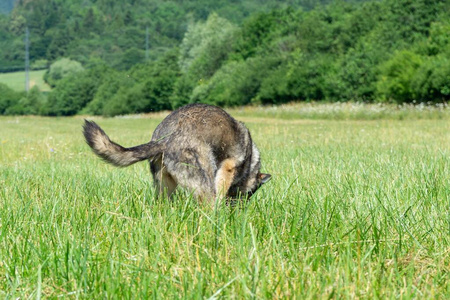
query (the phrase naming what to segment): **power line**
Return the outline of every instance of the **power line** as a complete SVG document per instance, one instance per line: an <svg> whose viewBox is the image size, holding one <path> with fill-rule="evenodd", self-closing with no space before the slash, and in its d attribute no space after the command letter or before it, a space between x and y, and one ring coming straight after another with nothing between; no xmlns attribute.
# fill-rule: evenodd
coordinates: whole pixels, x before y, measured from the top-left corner
<svg viewBox="0 0 450 300"><path fill-rule="evenodd" d="M149 30L147 25L146 30L146 41L145 48L146 46L145 51L146 49L145 54L145 60L148 61L149 53Z"/></svg>
<svg viewBox="0 0 450 300"><path fill-rule="evenodd" d="M28 92L30 84L29 83L29 71L30 67L29 56L29 29L30 28L26 27L25 47L25 74L26 72L25 79L25 91Z"/></svg>

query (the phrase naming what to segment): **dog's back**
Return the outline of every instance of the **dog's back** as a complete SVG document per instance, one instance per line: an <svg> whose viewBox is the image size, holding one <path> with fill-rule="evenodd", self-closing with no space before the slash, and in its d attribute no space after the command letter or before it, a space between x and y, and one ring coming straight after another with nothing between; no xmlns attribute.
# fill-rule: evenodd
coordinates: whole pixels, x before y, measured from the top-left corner
<svg viewBox="0 0 450 300"><path fill-rule="evenodd" d="M93 135L91 130L96 123L86 122L89 126L85 125L85 136L88 143L93 149L95 153L107 161L116 165L125 166L116 162L129 161L133 163L139 160L149 159L154 181L160 193L166 192L169 196L178 185L192 190L197 197L209 199L218 196L236 197L240 195L250 195L255 192L258 187L269 179L270 175L260 173L260 161L259 152L252 140L249 132L245 125L233 118L222 109L214 106L202 104L190 104L171 113L158 125L149 143L131 148L125 148L111 141L99 127ZM97 149L113 149L101 152ZM147 150L148 156L144 154Z"/></svg>
<svg viewBox="0 0 450 300"><path fill-rule="evenodd" d="M193 148L205 155L210 155L204 151L212 151L217 163L228 157L235 157L246 154L251 148L250 134L245 126L233 118L222 109L214 106L203 104L192 104L183 107L175 111L166 117L157 127L152 137L152 141L165 140L166 147L175 152L182 148Z"/></svg>

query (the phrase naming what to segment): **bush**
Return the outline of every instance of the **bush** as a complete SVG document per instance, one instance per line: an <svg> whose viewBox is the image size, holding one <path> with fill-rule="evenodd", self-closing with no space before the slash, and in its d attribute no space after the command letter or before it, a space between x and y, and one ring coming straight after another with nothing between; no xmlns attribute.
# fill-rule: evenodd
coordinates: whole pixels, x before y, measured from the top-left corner
<svg viewBox="0 0 450 300"><path fill-rule="evenodd" d="M102 110L102 114L106 116L112 116L125 114L140 113L155 111L167 110L171 109L170 97L173 92L173 87L175 80L175 76L170 70L166 70L155 76L151 76L143 82L132 85L128 87L120 87L115 94L115 95L108 100L104 98L104 104Z"/></svg>
<svg viewBox="0 0 450 300"><path fill-rule="evenodd" d="M177 59L178 51L169 51L160 60L150 63L138 65L127 72L111 71L104 77L92 102L89 103L83 111L83 113L98 114L109 116L134 113L143 113L153 111L167 110L172 108L172 97L174 93L174 88L179 75L179 68L177 64Z"/></svg>
<svg viewBox="0 0 450 300"><path fill-rule="evenodd" d="M207 103L220 106L235 106L248 104L254 100L260 88L262 82L270 66L269 59L266 60L249 58L245 61L231 62L222 67L210 80L204 81L200 81L194 89L190 98L190 103L197 102Z"/></svg>
<svg viewBox="0 0 450 300"><path fill-rule="evenodd" d="M445 102L450 101L450 58L443 55L432 57L424 62L413 77L411 81L411 86L416 100L420 102Z"/></svg>
<svg viewBox="0 0 450 300"><path fill-rule="evenodd" d="M219 17L216 13L212 13L204 23L197 23L189 26L184 38L180 47L180 52L179 65L183 73L191 73L196 79L206 79L211 77L221 66L226 59L231 49L232 41L236 28L234 25L227 20Z"/></svg>
<svg viewBox="0 0 450 300"><path fill-rule="evenodd" d="M8 108L17 104L19 100L23 97L25 93L20 93L13 90L6 85L2 83L0 83L0 114L6 114Z"/></svg>
<svg viewBox="0 0 450 300"><path fill-rule="evenodd" d="M99 87L95 95L93 100L89 102L82 112L87 114L102 115L108 114L105 112L113 99L117 95L119 91L128 89L134 86L134 80L125 74L125 73L112 70L106 74L105 74Z"/></svg>
<svg viewBox="0 0 450 300"><path fill-rule="evenodd" d="M33 86L27 94L23 93L22 97L15 103L11 105L5 110L5 114L10 115L37 115L42 113L42 109L45 104L45 96L42 94L37 86Z"/></svg>
<svg viewBox="0 0 450 300"><path fill-rule="evenodd" d="M55 87L59 81L66 77L82 72L84 69L80 63L76 61L67 58L63 58L50 65L49 69L44 76L44 79L50 86Z"/></svg>
<svg viewBox="0 0 450 300"><path fill-rule="evenodd" d="M197 81L189 74L184 74L178 78L176 82L174 83L172 95L170 97L171 109L175 109L190 103L191 94L197 83Z"/></svg>
<svg viewBox="0 0 450 300"><path fill-rule="evenodd" d="M114 97L105 105L102 111L102 115L109 116L121 115L137 113L145 111L145 105L143 99L145 98L142 92L143 89L142 84L136 84L131 88L127 89L123 88L118 90Z"/></svg>
<svg viewBox="0 0 450 300"><path fill-rule="evenodd" d="M47 104L43 112L45 114L55 116L64 116L73 115L77 113L86 106L89 102L93 100L94 96L98 89L105 75L112 71L108 68L103 66L98 66L93 69L72 75L61 80L60 81L55 89L49 94Z"/></svg>
<svg viewBox="0 0 450 300"><path fill-rule="evenodd" d="M380 77L377 83L377 91L381 101L392 100L399 103L408 102L412 102L416 99L412 84L411 86L412 80L422 63L422 57L410 51L405 50L396 53L391 59L381 66L381 72Z"/></svg>
<svg viewBox="0 0 450 300"><path fill-rule="evenodd" d="M48 67L48 61L45 59L39 59L35 61L31 64L31 69L34 70L38 70L47 69Z"/></svg>
<svg viewBox="0 0 450 300"><path fill-rule="evenodd" d="M258 94L258 99L264 104L280 104L295 100L323 100L328 98L332 93L333 89L332 85L334 81L328 80L328 77L336 73L330 59L324 55L319 59L311 59L298 53L292 52L290 58L285 61L274 70L270 72L268 76L262 81L261 88Z"/></svg>

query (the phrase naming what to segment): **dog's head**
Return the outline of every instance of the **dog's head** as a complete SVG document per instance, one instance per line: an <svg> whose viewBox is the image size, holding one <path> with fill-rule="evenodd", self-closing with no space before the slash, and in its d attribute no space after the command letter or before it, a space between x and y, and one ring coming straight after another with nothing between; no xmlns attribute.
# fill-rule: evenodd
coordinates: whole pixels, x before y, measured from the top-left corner
<svg viewBox="0 0 450 300"><path fill-rule="evenodd" d="M233 199L248 199L264 184L268 182L271 178L271 174L262 173L260 172L261 164L260 159L260 155L259 151L254 143L252 143L251 148L251 155L247 162L248 164L248 169L236 184L232 185L229 190L227 196Z"/></svg>
<svg viewBox="0 0 450 300"><path fill-rule="evenodd" d="M249 199L261 186L271 180L271 176L270 174L262 173L258 172L256 177L252 178L247 182L247 185L246 194Z"/></svg>
<svg viewBox="0 0 450 300"><path fill-rule="evenodd" d="M249 199L262 185L266 183L271 179L271 175L269 174L257 172L255 176L250 176L243 181L238 184L231 186L228 192L228 197L235 200L240 199Z"/></svg>

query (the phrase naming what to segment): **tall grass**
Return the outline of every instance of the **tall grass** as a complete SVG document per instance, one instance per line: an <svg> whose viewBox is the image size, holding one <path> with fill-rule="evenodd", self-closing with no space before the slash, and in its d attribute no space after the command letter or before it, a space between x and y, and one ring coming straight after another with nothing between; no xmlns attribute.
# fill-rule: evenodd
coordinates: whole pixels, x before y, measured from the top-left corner
<svg viewBox="0 0 450 300"><path fill-rule="evenodd" d="M450 118L450 109L447 103L420 103L396 105L387 103L381 103L371 104L352 102L336 102L332 103L320 102L308 102L304 103L290 103L281 105L267 106L249 106L236 110L235 114L238 116L252 115L264 118L291 119L299 119L350 120L380 120L387 119L400 120L407 119L411 120L426 119L441 119Z"/></svg>
<svg viewBox="0 0 450 300"><path fill-rule="evenodd" d="M123 169L111 167L95 157L84 143L81 133L82 118L1 117L0 125L0 298L74 297L78 298L237 298L413 298L447 298L450 294L449 274L450 268L450 136L448 119L404 120L381 119L376 121L279 119L232 111L246 123L262 153L263 170L273 174L273 179L257 193L249 203L234 208L225 206L212 210L197 203L181 190L173 202L156 200L147 164L143 163ZM119 118L98 120L113 140L129 146L147 141L162 115L150 115L143 118Z"/></svg>

